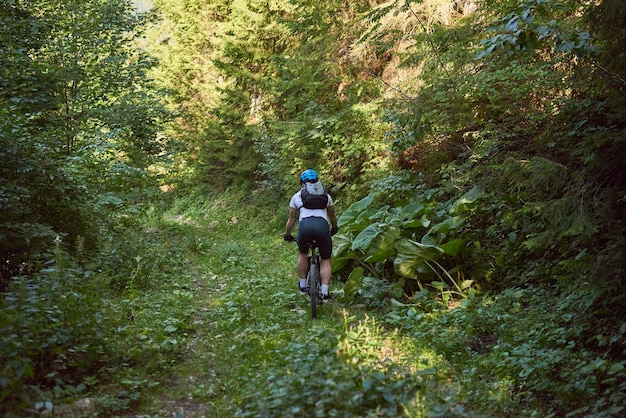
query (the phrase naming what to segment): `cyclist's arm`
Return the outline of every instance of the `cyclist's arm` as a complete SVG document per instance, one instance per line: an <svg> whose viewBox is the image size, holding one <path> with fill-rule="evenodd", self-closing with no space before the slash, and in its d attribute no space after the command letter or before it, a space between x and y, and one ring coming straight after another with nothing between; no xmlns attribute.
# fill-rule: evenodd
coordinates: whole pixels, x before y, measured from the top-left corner
<svg viewBox="0 0 626 418"><path fill-rule="evenodd" d="M291 207L289 209L289 214L287 222L285 228L285 235L291 235L291 233L297 219L298 214L297 210Z"/></svg>
<svg viewBox="0 0 626 418"><path fill-rule="evenodd" d="M327 208L327 212L331 225L332 228L337 228L337 218L335 213L334 206L330 206L328 207Z"/></svg>

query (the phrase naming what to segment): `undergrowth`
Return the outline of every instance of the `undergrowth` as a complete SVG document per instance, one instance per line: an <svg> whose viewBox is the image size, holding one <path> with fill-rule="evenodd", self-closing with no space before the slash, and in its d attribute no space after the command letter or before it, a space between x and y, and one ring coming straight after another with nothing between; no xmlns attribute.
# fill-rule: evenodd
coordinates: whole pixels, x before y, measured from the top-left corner
<svg viewBox="0 0 626 418"><path fill-rule="evenodd" d="M408 334L424 342L428 347L444 356L454 367L454 375L462 389L459 401L466 402L490 416L619 416L623 411L626 378L625 361L612 359L595 351L584 309L575 293L561 300L554 289L533 287L524 289L510 288L497 295L465 300L455 310L432 309L426 299L409 306L398 304L387 313L386 322L395 327L401 327ZM622 340L626 327L622 326L622 335L613 337Z"/></svg>
<svg viewBox="0 0 626 418"><path fill-rule="evenodd" d="M64 253L62 242L55 242L56 257L35 276L15 278L2 300L2 413L8 417L52 410L58 416L236 416L240 417L307 416L460 416L619 416L623 411L626 376L621 352L626 326L615 333L598 333L587 317L595 306L594 286L580 282L579 286L546 284L512 287L496 293L472 292L460 295L430 286L403 298L397 285L383 278L366 276L356 290L334 278L330 286L335 300L322 306L318 320L311 320L306 298L297 292L295 275L296 247L282 241L278 219L250 218L236 194L217 197L201 194L187 196L164 213L154 214L136 227L127 229L88 266L75 263Z"/></svg>

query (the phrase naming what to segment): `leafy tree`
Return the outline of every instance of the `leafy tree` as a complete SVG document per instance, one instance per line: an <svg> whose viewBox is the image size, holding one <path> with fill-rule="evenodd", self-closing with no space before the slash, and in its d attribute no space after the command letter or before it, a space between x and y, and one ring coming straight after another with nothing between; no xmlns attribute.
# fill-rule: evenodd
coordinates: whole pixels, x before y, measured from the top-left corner
<svg viewBox="0 0 626 418"><path fill-rule="evenodd" d="M54 137L60 132L45 118L58 107L58 103L50 93L59 85L53 76L46 71L46 66L30 56L28 52L40 50L45 44L44 23L34 17L29 11L8 2L2 2L1 58L2 110L1 128L3 145L0 149L2 185L0 189L2 204L2 220L0 232L0 243L2 267L2 287L6 285L10 275L24 268L24 262L51 245L57 231L72 229L71 223L66 220L64 211L74 218L72 223L77 227L81 222L81 217L70 201L71 185L59 159Z"/></svg>
<svg viewBox="0 0 626 418"><path fill-rule="evenodd" d="M157 125L168 115L162 111L155 94L150 91L146 71L154 63L138 50L135 42L140 33L144 16L132 13L128 1L80 1L42 0L34 2L2 1L0 41L2 68L0 72L3 134L2 161L2 218L0 244L4 280L24 267L23 262L41 257L56 235L70 235L67 244L90 248L97 246L97 232L101 223L95 220L95 211L106 206L106 191L131 189L134 181L146 177L145 169L162 149L162 142L156 141ZM98 216L105 219L108 213L102 212Z"/></svg>
<svg viewBox="0 0 626 418"><path fill-rule="evenodd" d="M371 140L372 127L377 130L376 107L359 106L359 97L375 96L380 86L377 81L362 78L362 70L353 64L349 56L349 45L357 35L342 28L359 18L357 14L371 7L365 2L335 2L320 4L284 1L269 4L265 2L234 2L231 7L221 7L219 3L210 6L194 4L190 15L168 2L160 2L161 9L170 22L179 17L188 24L177 24L172 30L168 29L168 45L163 45L163 56L180 52L180 58L172 66L175 82L166 81L167 85L175 85L184 107L191 110L180 123L179 137L191 145L191 159L201 179L224 187L235 182L250 184L250 179L255 179L258 185L282 197L284 188L303 167L315 166L332 182L340 186L357 182L359 174L376 170L384 153L382 147L371 143L381 143L382 131L377 131L378 139ZM211 34L202 37L204 44L191 45L191 50L182 51L178 47L187 39L198 40L197 33ZM187 77L183 65L194 66L193 81L179 83ZM201 30L206 22L213 24ZM199 15L209 19L198 20Z"/></svg>
<svg viewBox="0 0 626 418"><path fill-rule="evenodd" d="M204 165L211 163L206 160L212 158L211 152L205 153L204 149L216 145L216 155L219 148L224 146L224 138L214 138L214 134L219 130L219 122L210 113L219 106L221 94L218 89L224 87L225 79L214 66L214 61L219 55L229 26L228 22L232 11L232 2L228 0L209 3L191 0L183 2L166 0L155 1L155 11L162 19L146 34L150 51L159 58L159 66L151 73L160 85L173 92L167 99L169 109L176 113L176 119L170 130L172 135L176 137L180 151L185 157L178 159L181 166L200 171L199 177L215 185L221 183L222 177L220 168L211 172L207 170L202 174Z"/></svg>

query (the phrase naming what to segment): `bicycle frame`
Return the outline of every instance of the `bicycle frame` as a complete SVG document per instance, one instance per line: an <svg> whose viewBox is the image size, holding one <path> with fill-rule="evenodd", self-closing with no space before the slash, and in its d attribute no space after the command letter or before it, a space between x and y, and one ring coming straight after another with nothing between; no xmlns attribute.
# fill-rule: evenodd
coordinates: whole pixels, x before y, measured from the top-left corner
<svg viewBox="0 0 626 418"><path fill-rule="evenodd" d="M317 306L321 303L320 292L321 281L320 270L320 257L318 251L317 244L314 240L309 246L310 254L308 258L309 262L309 266L307 278L307 283L309 292L311 311L311 315L314 320L317 316Z"/></svg>
<svg viewBox="0 0 626 418"><path fill-rule="evenodd" d="M309 255L308 256L308 261L309 265L306 279L307 283L308 293L310 299L311 315L314 320L317 316L317 307L322 301L320 294L321 294L320 256L318 250L319 249L316 241L312 241L308 246Z"/></svg>

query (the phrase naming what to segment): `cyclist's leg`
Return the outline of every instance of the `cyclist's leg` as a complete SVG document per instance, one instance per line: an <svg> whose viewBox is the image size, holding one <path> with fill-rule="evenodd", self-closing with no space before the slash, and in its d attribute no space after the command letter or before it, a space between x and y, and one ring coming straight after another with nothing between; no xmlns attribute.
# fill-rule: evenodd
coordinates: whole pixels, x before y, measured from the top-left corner
<svg viewBox="0 0 626 418"><path fill-rule="evenodd" d="M300 281L300 288L302 289L305 284L308 273L309 265L308 258L309 244L314 238L314 223L311 218L305 218L299 222L297 237L297 241L299 250L299 254L297 264L297 270Z"/></svg>
<svg viewBox="0 0 626 418"><path fill-rule="evenodd" d="M301 251L308 251L308 245L313 239L317 242L321 259L320 270L321 281L322 285L329 285L331 274L332 273L330 260L332 251L332 243L328 223L324 218L318 217L304 218L299 224L298 235L298 240ZM308 263L308 259L305 258L304 262Z"/></svg>
<svg viewBox="0 0 626 418"><path fill-rule="evenodd" d="M322 285L327 285L329 284L332 272L331 262L330 259L321 259L320 266L320 271L321 281Z"/></svg>
<svg viewBox="0 0 626 418"><path fill-rule="evenodd" d="M322 292L324 294L328 294L328 285L330 282L332 271L331 263L332 243L328 223L323 219L322 222L318 222L317 236L316 239L318 243L319 251L321 260L320 265L320 272L321 284L323 285Z"/></svg>
<svg viewBox="0 0 626 418"><path fill-rule="evenodd" d="M300 279L306 278L308 271L308 253L305 253L299 252L297 264L297 269L298 275Z"/></svg>

